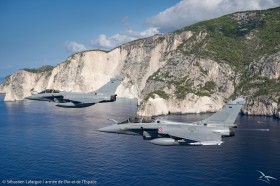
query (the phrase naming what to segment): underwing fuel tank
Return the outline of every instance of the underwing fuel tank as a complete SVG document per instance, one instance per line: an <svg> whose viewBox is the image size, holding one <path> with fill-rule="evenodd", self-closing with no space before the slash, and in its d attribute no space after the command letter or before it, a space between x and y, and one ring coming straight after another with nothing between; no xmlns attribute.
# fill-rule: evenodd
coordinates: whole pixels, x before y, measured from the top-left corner
<svg viewBox="0 0 280 186"><path fill-rule="evenodd" d="M178 141L174 140L176 139L168 138L157 138L150 141L150 142L156 145L168 146L175 145L179 145Z"/></svg>
<svg viewBox="0 0 280 186"><path fill-rule="evenodd" d="M60 103L56 105L57 107L70 108L81 108L88 107L95 104L93 103L89 103L75 104L71 102L67 102L65 103Z"/></svg>
<svg viewBox="0 0 280 186"><path fill-rule="evenodd" d="M201 142L197 142L189 143L189 145L199 146L204 145L220 145L224 142L222 141L203 141Z"/></svg>
<svg viewBox="0 0 280 186"><path fill-rule="evenodd" d="M150 141L150 142L156 145L168 146L177 145L189 145L194 146L211 145L220 145L224 142L220 141L210 141L194 142L188 143L188 142L181 140L176 140L172 138L157 138Z"/></svg>

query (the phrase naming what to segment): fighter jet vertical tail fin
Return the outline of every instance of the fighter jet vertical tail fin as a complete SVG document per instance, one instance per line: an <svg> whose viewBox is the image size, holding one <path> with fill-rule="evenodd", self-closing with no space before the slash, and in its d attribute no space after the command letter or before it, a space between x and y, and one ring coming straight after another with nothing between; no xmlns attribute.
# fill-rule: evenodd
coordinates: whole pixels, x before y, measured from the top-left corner
<svg viewBox="0 0 280 186"><path fill-rule="evenodd" d="M115 77L110 79L110 81L97 90L93 92L98 93L107 93L111 94L109 93L113 94L115 93L117 88L120 84L123 79L121 76L117 76Z"/></svg>
<svg viewBox="0 0 280 186"><path fill-rule="evenodd" d="M235 126L235 124L234 123L242 107L245 103L245 100L242 98L238 98L233 101L229 101L221 110L212 115L208 118L204 120L202 120L203 124L218 125L231 126Z"/></svg>

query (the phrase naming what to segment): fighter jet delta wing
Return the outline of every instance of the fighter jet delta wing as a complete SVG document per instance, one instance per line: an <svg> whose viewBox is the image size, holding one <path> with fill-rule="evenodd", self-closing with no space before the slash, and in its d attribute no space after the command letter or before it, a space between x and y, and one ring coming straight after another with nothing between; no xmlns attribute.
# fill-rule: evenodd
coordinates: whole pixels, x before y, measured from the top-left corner
<svg viewBox="0 0 280 186"><path fill-rule="evenodd" d="M113 102L117 100L116 99L117 95L115 93L117 88L120 84L122 80L122 77L118 76L114 78L109 79L111 80L110 81L96 91L90 93L68 92L53 90L48 89L37 94L34 94L30 96L25 98L26 99L34 100L43 101L57 102L59 104L55 105L59 107L70 108L78 108L87 107L93 105L97 103L109 102Z"/></svg>
<svg viewBox="0 0 280 186"><path fill-rule="evenodd" d="M162 120L153 118L149 120L142 118L130 118L124 121L99 129L99 131L103 132L125 134L142 135L144 140L150 140L151 143L158 145L221 145L223 142L222 137L230 136L234 136L234 129L233 131L234 122L242 106L246 102L242 97L237 99L229 102L223 109L204 120L192 123L185 123L181 122L171 121Z"/></svg>

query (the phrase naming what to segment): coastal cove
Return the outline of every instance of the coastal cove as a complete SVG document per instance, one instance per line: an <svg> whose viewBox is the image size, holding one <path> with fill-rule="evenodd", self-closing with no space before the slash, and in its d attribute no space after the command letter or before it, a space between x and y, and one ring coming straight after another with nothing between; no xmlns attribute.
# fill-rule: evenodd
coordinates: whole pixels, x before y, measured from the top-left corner
<svg viewBox="0 0 280 186"><path fill-rule="evenodd" d="M53 103L30 101L4 102L1 94L0 101L0 148L0 180L37 181L61 181L68 185L75 185L83 180L101 185L214 185L262 185L267 184L257 179L262 175L257 170L261 171L270 176L277 178L277 180L271 180L271 185L279 185L280 175L280 137L280 120L272 117L251 116L239 115L236 121L238 127L235 137L223 138L224 143L219 146L174 146L166 147L154 145L138 136L125 136L98 132L97 129L113 124L107 119L113 119L120 121L130 117L136 116L137 108L137 101L132 99L117 99L116 103L98 104L91 107L76 109L66 109L55 107ZM208 117L212 114L187 114L183 115L177 115L159 116L165 119L179 121L196 121ZM268 133L254 129L269 129Z"/></svg>

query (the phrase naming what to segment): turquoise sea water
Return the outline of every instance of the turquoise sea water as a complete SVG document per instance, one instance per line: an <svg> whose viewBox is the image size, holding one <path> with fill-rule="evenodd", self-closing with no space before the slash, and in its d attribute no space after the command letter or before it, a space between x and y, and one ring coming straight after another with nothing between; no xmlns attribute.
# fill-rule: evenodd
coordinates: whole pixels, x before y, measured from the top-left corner
<svg viewBox="0 0 280 186"><path fill-rule="evenodd" d="M188 185L268 185L266 182L258 180L261 175L258 170L279 180L270 180L270 185L280 185L280 120L268 117L239 116L236 122L239 126L235 136L230 138L224 138L224 143L220 146L201 146L197 147L187 146L157 146L143 140L141 136L129 136L97 132L97 129L112 124L108 119L112 118L120 121L136 115L137 108L135 100L128 100L120 99L115 103L98 104L87 108L69 109L55 107L53 103L32 101L10 102L4 102L1 96L0 105L0 181L2 185L10 185L18 181L16 185L51 185ZM187 115L179 115L161 116L167 119L182 121L191 121L200 120L209 116L211 114L189 114ZM259 129L268 127L269 133L247 129ZM54 181L51 183L46 181Z"/></svg>

